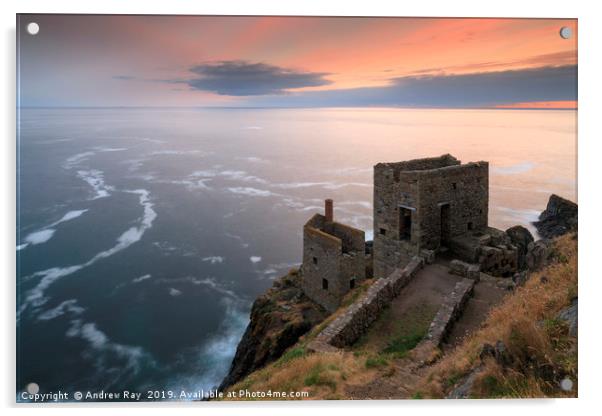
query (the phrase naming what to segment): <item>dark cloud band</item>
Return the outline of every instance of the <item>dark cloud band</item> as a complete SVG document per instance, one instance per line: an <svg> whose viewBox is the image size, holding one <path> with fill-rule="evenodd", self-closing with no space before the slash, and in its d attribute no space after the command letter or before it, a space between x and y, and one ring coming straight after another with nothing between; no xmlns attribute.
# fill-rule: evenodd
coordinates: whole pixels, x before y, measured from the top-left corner
<svg viewBox="0 0 602 416"><path fill-rule="evenodd" d="M222 95L239 96L270 95L282 94L292 89L327 85L332 82L325 78L326 73L306 72L284 68L263 63L252 63L244 61L221 61L201 64L193 67L189 71L199 76L183 81L194 89L208 91Z"/></svg>
<svg viewBox="0 0 602 416"><path fill-rule="evenodd" d="M506 104L546 101L566 101L577 100L577 65L567 65L563 66L455 75L435 75L392 78L388 86L302 92L290 96L271 98L256 97L251 104L265 106L334 107L392 106L394 107L451 108L493 107Z"/></svg>

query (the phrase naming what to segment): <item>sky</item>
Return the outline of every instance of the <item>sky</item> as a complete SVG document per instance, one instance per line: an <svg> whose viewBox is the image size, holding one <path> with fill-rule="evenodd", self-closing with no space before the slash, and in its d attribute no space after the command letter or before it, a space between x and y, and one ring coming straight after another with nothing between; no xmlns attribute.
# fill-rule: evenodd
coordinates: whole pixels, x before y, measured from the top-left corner
<svg viewBox="0 0 602 416"><path fill-rule="evenodd" d="M21 107L175 106L180 107L398 107L423 108L577 108L577 19L480 19L206 16L46 15L18 15L18 100ZM26 27L29 22L38 22L41 31L35 36L27 33ZM573 36L564 40L559 33L562 27L571 27Z"/></svg>

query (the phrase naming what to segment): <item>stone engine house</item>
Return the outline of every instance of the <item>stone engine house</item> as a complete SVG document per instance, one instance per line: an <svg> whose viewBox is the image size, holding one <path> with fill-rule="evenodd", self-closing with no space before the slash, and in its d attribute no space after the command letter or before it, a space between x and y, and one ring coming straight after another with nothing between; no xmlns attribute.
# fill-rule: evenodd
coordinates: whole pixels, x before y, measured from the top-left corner
<svg viewBox="0 0 602 416"><path fill-rule="evenodd" d="M461 164L459 160L448 154L444 156L393 163L378 163L374 168L374 277L387 277L395 268L404 267L414 255L425 255L425 250L438 251L442 246L452 248L454 239L473 232L485 232L488 222L488 162L480 162Z"/></svg>
<svg viewBox="0 0 602 416"><path fill-rule="evenodd" d="M304 225L303 236L302 289L306 295L332 313L339 307L344 296L349 290L354 288L356 284L365 279L365 232L337 222L333 219L333 201L328 198L325 202L325 215L316 214Z"/></svg>
<svg viewBox="0 0 602 416"><path fill-rule="evenodd" d="M371 251L372 268L374 278L386 278L397 270L402 269L418 256L428 263L435 261L436 255L455 260L454 264L477 275L482 272L495 276L511 276L519 269L519 250L507 233L488 226L489 183L489 164L485 161L463 163L447 153L443 156L392 163L379 163L374 166L373 220L374 240L370 251L366 248L364 232L334 221L332 200L326 200L325 215L315 214L304 226L302 277L303 290L307 296L330 311L337 310L345 294L360 281L366 278L366 252Z"/></svg>

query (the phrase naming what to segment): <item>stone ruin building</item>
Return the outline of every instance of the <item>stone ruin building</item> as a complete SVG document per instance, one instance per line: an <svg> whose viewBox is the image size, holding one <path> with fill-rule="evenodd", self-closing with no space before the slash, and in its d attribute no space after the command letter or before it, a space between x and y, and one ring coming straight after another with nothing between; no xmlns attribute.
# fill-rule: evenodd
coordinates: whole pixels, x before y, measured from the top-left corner
<svg viewBox="0 0 602 416"><path fill-rule="evenodd" d="M488 161L472 162L463 164L451 155L447 154L442 156L392 163L380 163L374 166L374 240L373 259L374 277L385 278L397 268L404 267L415 256L423 257L427 262L432 261L437 253L451 251L450 255L468 263L479 264L480 270L498 276L511 275L517 270L518 252L504 232L488 227Z"/></svg>
<svg viewBox="0 0 602 416"><path fill-rule="evenodd" d="M302 286L304 293L310 298L331 312L335 311L340 305L345 294L365 278L365 232L335 221L333 217L333 202L330 198L325 203L325 215L315 214L305 225L303 231L303 245Z"/></svg>
<svg viewBox="0 0 602 416"><path fill-rule="evenodd" d="M488 186L489 163L484 161L463 163L447 153L443 156L392 163L380 163L374 166L374 196L373 205L374 239L371 250L373 278L385 278L408 265L413 258L418 257L431 264L438 255L454 260L449 264L453 272L477 279L480 271L496 276L512 276L519 268L519 251L506 233L488 226L489 193ZM315 214L304 226L302 277L303 290L307 296L330 311L336 310L347 292L366 277L366 265L364 232L334 221L332 200L326 200L325 215Z"/></svg>

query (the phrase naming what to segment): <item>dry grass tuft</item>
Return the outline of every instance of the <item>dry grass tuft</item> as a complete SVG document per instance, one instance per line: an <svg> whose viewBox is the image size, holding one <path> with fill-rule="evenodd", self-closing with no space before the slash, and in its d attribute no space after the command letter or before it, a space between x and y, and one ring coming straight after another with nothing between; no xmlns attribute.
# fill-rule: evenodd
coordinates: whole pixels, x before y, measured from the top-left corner
<svg viewBox="0 0 602 416"><path fill-rule="evenodd" d="M252 391L275 391L298 392L305 391L309 393L308 399L337 399L344 398L344 383L359 373L365 371L363 363L348 352L331 353L312 354L297 356L287 361L274 363L250 375L244 380L228 389L230 391L237 391L246 389Z"/></svg>

